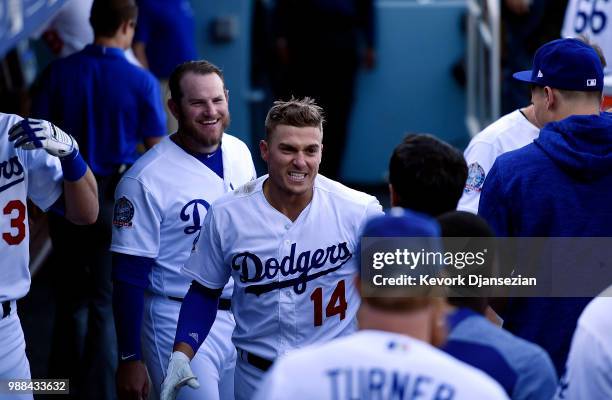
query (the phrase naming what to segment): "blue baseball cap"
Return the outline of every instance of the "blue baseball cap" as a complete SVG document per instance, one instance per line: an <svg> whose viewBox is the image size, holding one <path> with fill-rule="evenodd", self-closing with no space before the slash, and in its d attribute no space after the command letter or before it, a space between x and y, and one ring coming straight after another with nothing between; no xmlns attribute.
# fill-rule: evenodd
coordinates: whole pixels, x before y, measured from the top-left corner
<svg viewBox="0 0 612 400"><path fill-rule="evenodd" d="M591 46L577 39L558 39L545 44L538 49L534 57L532 70L518 72L513 74L514 78L520 81L531 83L538 86L547 86L558 89L577 91L602 91L604 82L602 65L599 56Z"/></svg>
<svg viewBox="0 0 612 400"><path fill-rule="evenodd" d="M433 218L427 215L403 208L395 207L387 211L385 215L374 218L367 223L364 229L362 236L367 237L440 237L441 233L441 228L437 221Z"/></svg>

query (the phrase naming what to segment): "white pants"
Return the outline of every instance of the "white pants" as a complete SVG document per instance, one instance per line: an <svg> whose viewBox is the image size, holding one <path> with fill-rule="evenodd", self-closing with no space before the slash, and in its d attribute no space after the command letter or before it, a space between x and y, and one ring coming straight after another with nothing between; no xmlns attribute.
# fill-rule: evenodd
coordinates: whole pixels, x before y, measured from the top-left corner
<svg viewBox="0 0 612 400"><path fill-rule="evenodd" d="M253 398L259 388L261 382L266 372L252 365L240 357L238 357L236 361L235 376L234 378L235 386L234 392L236 400L249 400Z"/></svg>
<svg viewBox="0 0 612 400"><path fill-rule="evenodd" d="M15 379L31 379L30 368L25 351L25 342L23 333L17 313L15 301L11 301L11 312L9 316L0 320L0 381ZM6 383L3 383L3 390L0 394L0 400L24 400L33 399L33 394L9 394L6 391ZM2 315L2 310L0 307L0 318Z"/></svg>
<svg viewBox="0 0 612 400"><path fill-rule="evenodd" d="M223 311L219 310L215 321L208 336L192 360L190 365L200 384L200 389L195 389L185 386L179 391L177 399L182 400L233 400L234 380L234 369L236 358L236 350L231 341L231 337L235 326L233 314L229 311ZM174 341L181 303L159 295L147 294L145 298L145 307L142 331L142 346L143 355L152 383L152 398L159 398L161 384L165 376Z"/></svg>

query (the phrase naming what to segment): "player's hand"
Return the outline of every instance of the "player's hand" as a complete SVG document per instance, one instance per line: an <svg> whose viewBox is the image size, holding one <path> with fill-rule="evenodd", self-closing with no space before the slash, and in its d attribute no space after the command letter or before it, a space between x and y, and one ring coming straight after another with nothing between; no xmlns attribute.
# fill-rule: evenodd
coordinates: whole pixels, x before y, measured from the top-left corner
<svg viewBox="0 0 612 400"><path fill-rule="evenodd" d="M143 362L139 360L133 361L121 362L118 367L116 377L117 395L120 400L127 399L147 399L149 392L149 382L146 368Z"/></svg>
<svg viewBox="0 0 612 400"><path fill-rule="evenodd" d="M162 383L160 400L174 400L182 386L187 385L195 390L200 386L197 379L193 373L189 365L190 361L189 357L181 351L174 351L171 355L165 379Z"/></svg>
<svg viewBox="0 0 612 400"><path fill-rule="evenodd" d="M78 145L74 138L50 122L43 120L26 118L14 125L9 131L9 141L14 143L15 148L22 148L28 150L43 148L50 154L57 157L64 157L69 155L78 149Z"/></svg>

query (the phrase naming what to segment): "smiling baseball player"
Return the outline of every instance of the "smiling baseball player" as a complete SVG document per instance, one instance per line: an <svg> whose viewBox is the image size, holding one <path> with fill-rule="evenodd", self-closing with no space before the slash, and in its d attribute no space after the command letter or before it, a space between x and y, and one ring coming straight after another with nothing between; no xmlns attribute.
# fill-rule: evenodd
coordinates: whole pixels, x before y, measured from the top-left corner
<svg viewBox="0 0 612 400"><path fill-rule="evenodd" d="M27 207L27 197L43 210L52 209L61 213L74 224L90 224L96 221L98 213L97 186L93 175L79 153L76 141L69 135L45 120L23 119L16 115L0 113L0 209L2 213L0 220L0 253L3 259L0 268L0 383L10 379L30 379L29 363L26 357L24 339L16 307L16 301L26 295L30 287L29 256L29 229ZM18 398L32 398L31 394L26 393ZM4 398L0 391L0 398Z"/></svg>
<svg viewBox="0 0 612 400"><path fill-rule="evenodd" d="M266 139L260 142L261 157L268 163L268 174L217 200L210 208L203 225L201 238L189 260L182 271L194 280L181 308L174 349L162 389L162 400L172 399L183 384L195 384L189 361L208 333L216 311L218 298L225 283L232 277L235 283L232 304L236 325L233 341L238 350L235 379L235 396L240 400L253 396L258 382L277 356L295 348L349 334L356 329L355 316L360 301L353 282L358 267L355 256L360 231L368 218L381 213L381 206L374 197L351 189L317 174L322 152L322 110L309 99L275 103L266 117Z"/></svg>
<svg viewBox="0 0 612 400"><path fill-rule="evenodd" d="M225 193L255 178L255 171L250 152L244 143L223 131L229 124L228 101L221 70L204 60L180 64L170 77L171 98L168 106L178 121L178 131L142 156L123 177L117 188L113 226L114 278L115 282L114 303L120 350L120 364L117 375L118 395L122 398L146 398L149 391L144 361L152 380L155 397L159 397L159 391L171 352L181 303L192 281L180 273L179 269L186 261L200 235L202 222L212 202ZM192 367L201 384L198 390L182 391L181 399L233 399L233 368L237 351L230 341L235 321L230 311L231 279L224 290L215 322L210 334L192 362Z"/></svg>

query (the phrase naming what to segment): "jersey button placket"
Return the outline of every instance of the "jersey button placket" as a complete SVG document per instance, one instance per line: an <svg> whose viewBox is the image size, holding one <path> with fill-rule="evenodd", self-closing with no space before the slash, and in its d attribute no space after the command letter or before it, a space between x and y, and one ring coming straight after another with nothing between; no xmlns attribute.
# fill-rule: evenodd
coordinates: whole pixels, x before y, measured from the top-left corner
<svg viewBox="0 0 612 400"><path fill-rule="evenodd" d="M279 341L279 354L283 354L287 352L292 342L292 335L295 325L295 307L293 293L293 286L279 289L281 315L283 315L283 319L280 326L281 329ZM295 241L290 236L289 231L293 224L288 223L284 225L287 231L283 239L281 247L282 247L282 257L286 256L290 254L292 245ZM283 276L279 272L279 279L281 275L283 280L288 280L294 278L294 276Z"/></svg>

